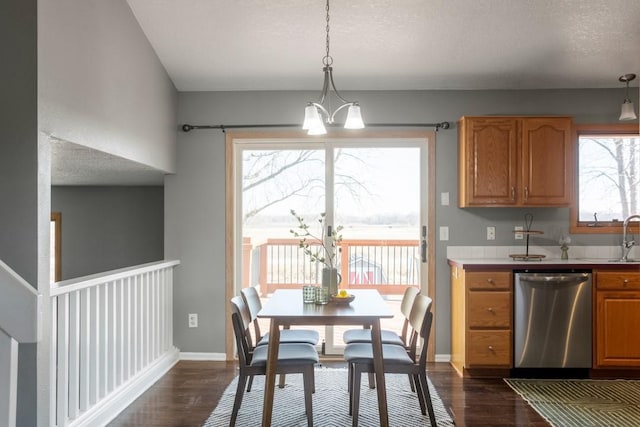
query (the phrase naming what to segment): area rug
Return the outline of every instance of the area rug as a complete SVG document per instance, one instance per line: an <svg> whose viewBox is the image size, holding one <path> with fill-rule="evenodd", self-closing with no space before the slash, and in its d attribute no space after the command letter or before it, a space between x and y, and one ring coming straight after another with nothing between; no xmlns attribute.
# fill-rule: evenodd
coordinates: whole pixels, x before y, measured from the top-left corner
<svg viewBox="0 0 640 427"><path fill-rule="evenodd" d="M343 426L351 426L352 419L348 414L347 369L327 369L315 370L316 391L313 396L313 412L314 426L320 427ZM428 417L421 414L416 394L410 391L407 375L395 375L386 374L387 397L390 425L400 427L422 427L430 425ZM307 426L304 410L304 401L302 381L302 375L287 375L285 389L276 388L272 420L272 426L290 427ZM245 393L235 426L242 427L259 425L262 415L264 376L255 377L251 392ZM369 389L366 375L363 375L360 406L359 425L363 427L379 426L376 390ZM226 389L219 403L205 423L204 427L228 427L237 385L237 376ZM454 426L454 423L446 410L433 385L429 382L430 391L438 426Z"/></svg>
<svg viewBox="0 0 640 427"><path fill-rule="evenodd" d="M634 380L543 380L505 379L506 383L518 393L544 418L553 426L564 427L583 427L590 426L625 427L640 426L640 381Z"/></svg>

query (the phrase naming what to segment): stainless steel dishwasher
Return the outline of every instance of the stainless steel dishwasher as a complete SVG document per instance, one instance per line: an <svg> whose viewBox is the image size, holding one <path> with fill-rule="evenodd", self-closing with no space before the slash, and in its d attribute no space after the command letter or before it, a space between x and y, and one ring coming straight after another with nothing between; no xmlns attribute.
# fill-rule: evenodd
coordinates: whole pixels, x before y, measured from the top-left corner
<svg viewBox="0 0 640 427"><path fill-rule="evenodd" d="M515 271L514 344L514 368L590 368L592 364L592 284L590 272L561 272L557 271L541 272Z"/></svg>

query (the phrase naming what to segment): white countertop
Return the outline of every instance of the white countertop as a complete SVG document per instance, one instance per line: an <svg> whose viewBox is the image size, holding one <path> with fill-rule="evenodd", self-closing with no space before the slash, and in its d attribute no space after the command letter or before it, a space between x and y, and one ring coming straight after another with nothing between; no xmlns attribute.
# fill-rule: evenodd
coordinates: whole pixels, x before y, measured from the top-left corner
<svg viewBox="0 0 640 427"><path fill-rule="evenodd" d="M611 261L605 258L583 258L563 260L558 258L544 258L540 260L532 260L528 261L518 260L514 260L510 258L450 258L448 262L462 266L499 266L517 268L534 268L538 266L561 268L568 268L584 266L609 266L613 265L620 266L634 266L640 269L640 261L632 262Z"/></svg>

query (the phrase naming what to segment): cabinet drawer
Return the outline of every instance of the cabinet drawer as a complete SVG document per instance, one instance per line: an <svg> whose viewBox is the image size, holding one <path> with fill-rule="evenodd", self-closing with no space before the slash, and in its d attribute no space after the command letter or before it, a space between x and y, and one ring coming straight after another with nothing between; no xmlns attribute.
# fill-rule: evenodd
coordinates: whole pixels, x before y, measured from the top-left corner
<svg viewBox="0 0 640 427"><path fill-rule="evenodd" d="M510 292L470 291L468 295L467 309L468 327L472 329L475 328L505 328L509 329L511 327L512 309L512 300Z"/></svg>
<svg viewBox="0 0 640 427"><path fill-rule="evenodd" d="M491 289L510 290L512 287L512 275L510 271L501 271L499 272L467 272L465 278L468 289Z"/></svg>
<svg viewBox="0 0 640 427"><path fill-rule="evenodd" d="M603 289L636 290L640 289L640 273L636 272L604 272L596 271L596 283L597 289Z"/></svg>
<svg viewBox="0 0 640 427"><path fill-rule="evenodd" d="M511 331L505 330L503 331L469 331L467 334L467 361L466 365L469 367L480 366L511 366L512 353L511 352Z"/></svg>

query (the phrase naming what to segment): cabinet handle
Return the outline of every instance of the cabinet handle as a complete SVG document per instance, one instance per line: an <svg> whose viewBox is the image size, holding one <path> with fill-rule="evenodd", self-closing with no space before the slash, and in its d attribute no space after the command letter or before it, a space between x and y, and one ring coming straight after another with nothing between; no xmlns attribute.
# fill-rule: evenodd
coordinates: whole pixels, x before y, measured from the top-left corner
<svg viewBox="0 0 640 427"><path fill-rule="evenodd" d="M511 200L515 200L515 187L512 187L511 190Z"/></svg>
<svg viewBox="0 0 640 427"><path fill-rule="evenodd" d="M487 310L488 312L493 313L493 309L494 308L491 307L487 308Z"/></svg>
<svg viewBox="0 0 640 427"><path fill-rule="evenodd" d="M489 351L494 352L493 346L489 345L488 348Z"/></svg>
<svg viewBox="0 0 640 427"><path fill-rule="evenodd" d="M624 279L623 282L623 286L624 286L626 287L629 282L629 281L628 279Z"/></svg>
<svg viewBox="0 0 640 427"><path fill-rule="evenodd" d="M492 278L488 278L487 281L489 283L493 284L494 282Z"/></svg>
<svg viewBox="0 0 640 427"><path fill-rule="evenodd" d="M528 193L529 195L528 188L529 187L525 186L524 191L524 197L526 201L528 198Z"/></svg>

